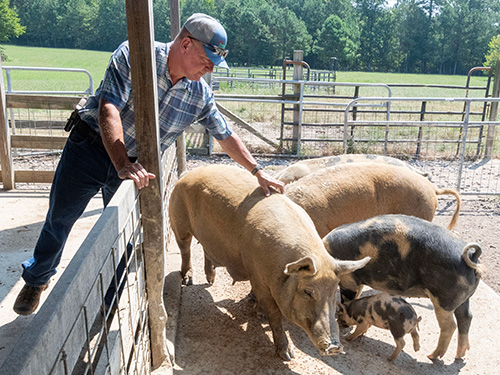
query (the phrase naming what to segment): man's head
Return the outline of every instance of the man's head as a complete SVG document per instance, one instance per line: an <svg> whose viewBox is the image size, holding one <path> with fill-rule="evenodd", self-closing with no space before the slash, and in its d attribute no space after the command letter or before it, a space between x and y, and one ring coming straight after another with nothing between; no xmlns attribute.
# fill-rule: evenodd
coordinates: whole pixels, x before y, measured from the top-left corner
<svg viewBox="0 0 500 375"><path fill-rule="evenodd" d="M183 27L190 33L193 38L201 43L207 56L213 63L213 64L221 67L228 68L225 58L227 54L226 46L227 42L227 35L221 24L213 18L205 14L200 13L196 13L189 17Z"/></svg>

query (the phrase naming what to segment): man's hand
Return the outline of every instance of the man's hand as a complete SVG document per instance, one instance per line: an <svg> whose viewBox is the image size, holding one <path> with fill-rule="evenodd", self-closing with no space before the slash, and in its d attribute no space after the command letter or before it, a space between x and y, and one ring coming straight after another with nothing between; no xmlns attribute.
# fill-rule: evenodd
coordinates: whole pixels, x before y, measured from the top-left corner
<svg viewBox="0 0 500 375"><path fill-rule="evenodd" d="M283 194L284 192L284 183L272 177L264 171L263 170L259 170L255 175L257 177L259 184L264 191L266 197L270 196L271 192L270 189L271 187Z"/></svg>
<svg viewBox="0 0 500 375"><path fill-rule="evenodd" d="M237 135L234 133L219 142L224 151L235 161L249 171L252 171L258 164ZM266 197L271 195L270 187L272 187L279 192L284 194L284 183L275 179L262 170L258 170L255 174L261 187L264 192Z"/></svg>
<svg viewBox="0 0 500 375"><path fill-rule="evenodd" d="M133 163L131 162L124 165L118 172L118 176L122 179L129 179L133 180L139 190L149 185L149 180L156 177L154 174L147 172L145 168L139 163Z"/></svg>

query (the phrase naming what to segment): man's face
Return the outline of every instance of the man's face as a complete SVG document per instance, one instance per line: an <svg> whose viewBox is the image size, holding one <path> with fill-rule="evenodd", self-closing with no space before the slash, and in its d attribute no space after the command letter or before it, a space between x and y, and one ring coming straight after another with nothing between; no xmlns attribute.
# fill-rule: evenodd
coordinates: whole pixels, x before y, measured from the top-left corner
<svg viewBox="0 0 500 375"><path fill-rule="evenodd" d="M199 81L204 74L213 72L214 65L210 59L206 56L205 52L201 43L195 39L187 38L189 40L190 44L189 50L186 56L184 69L186 77L191 80Z"/></svg>

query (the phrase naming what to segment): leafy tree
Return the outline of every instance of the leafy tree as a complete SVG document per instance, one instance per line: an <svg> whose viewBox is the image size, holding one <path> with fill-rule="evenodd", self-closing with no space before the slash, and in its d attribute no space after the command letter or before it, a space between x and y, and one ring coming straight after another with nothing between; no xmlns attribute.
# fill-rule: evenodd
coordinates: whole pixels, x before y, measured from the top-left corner
<svg viewBox="0 0 500 375"><path fill-rule="evenodd" d="M399 59L403 65L401 69L404 73L415 72L424 72L423 63L423 57L426 51L425 47L423 43L426 37L426 27L428 20L424 11L415 0L408 0L399 4L395 11L395 17L399 22L398 29L400 49Z"/></svg>
<svg viewBox="0 0 500 375"><path fill-rule="evenodd" d="M57 21L57 30L66 30L64 32L56 34L59 36L57 46L59 47L74 48L88 48L92 43L92 34L91 34L95 20L95 9L83 0L64 0L59 2L56 19Z"/></svg>
<svg viewBox="0 0 500 375"><path fill-rule="evenodd" d="M437 33L440 37L440 52L441 56L440 67L440 72L451 74L465 74L474 66L482 65L485 54L487 53L488 43L492 37L498 33L498 25L495 26L499 16L498 9L498 2L491 0L476 1L474 0L446 0L443 5L438 20L438 25L439 29Z"/></svg>
<svg viewBox="0 0 500 375"><path fill-rule="evenodd" d="M242 48L243 38L239 31L240 26L239 21L241 18L242 9L240 6L240 0L227 0L225 3L220 13L220 20L226 30L228 38L227 48L229 49L229 54L227 59L228 63L242 63L244 60L244 54Z"/></svg>
<svg viewBox="0 0 500 375"><path fill-rule="evenodd" d="M488 46L489 47L487 55L485 57L484 67L490 67L495 68L496 66L497 61L500 60L500 34L498 35L493 37L489 43Z"/></svg>
<svg viewBox="0 0 500 375"><path fill-rule="evenodd" d="M181 0L180 4L181 12L181 23L183 23L194 13L204 13L210 15L215 18L217 18L216 15L214 0Z"/></svg>
<svg viewBox="0 0 500 375"><path fill-rule="evenodd" d="M312 36L308 32L306 26L303 21L299 20L294 12L287 8L273 8L266 4L262 4L258 11L258 16L268 28L272 38L273 48L275 52L273 58L273 63L280 64L283 59L293 57L293 50L302 50L306 56L311 50L313 42Z"/></svg>
<svg viewBox="0 0 500 375"><path fill-rule="evenodd" d="M237 39L241 43L236 44L242 51L240 62L248 66L265 64L266 65L272 65L274 62L273 38L268 28L252 10L245 8L241 14L239 31L237 31L238 35Z"/></svg>
<svg viewBox="0 0 500 375"><path fill-rule="evenodd" d="M389 11L384 5L386 0L358 0L356 3L356 9L358 13L360 28L360 48L363 52L359 58L360 68L368 71L375 70L383 70L382 57L385 52L383 49L385 39L390 37L387 32L388 25L387 22L389 19L387 15Z"/></svg>
<svg viewBox="0 0 500 375"><path fill-rule="evenodd" d="M248 64L265 65L281 64L284 57L291 56L294 49L301 49L308 53L312 45L312 38L307 31L305 25L290 9L273 6L266 0L226 0L220 15L220 19L228 34L228 47L231 51L228 59L230 63Z"/></svg>
<svg viewBox="0 0 500 375"><path fill-rule="evenodd" d="M317 57L317 61L320 66L324 68L328 68L331 57L336 57L344 69L354 66L356 59L359 58L359 35L356 35L352 29L337 15L330 15L326 20L318 33L318 36L313 51Z"/></svg>
<svg viewBox="0 0 500 375"><path fill-rule="evenodd" d="M120 44L128 38L127 30L125 1L121 0L100 0L98 5L97 14L94 26L93 45L92 49L109 51L113 51Z"/></svg>
<svg viewBox="0 0 500 375"><path fill-rule="evenodd" d="M155 40L163 42L171 41L171 36L170 5L170 0L155 0L153 3L154 27L155 29Z"/></svg>
<svg viewBox="0 0 500 375"><path fill-rule="evenodd" d="M21 25L20 20L16 12L15 8L9 8L9 0L0 0L0 42L4 42L7 41L13 37L17 37L24 33L25 33L26 27ZM1 46L0 47L0 60L6 59L6 55L5 55Z"/></svg>
<svg viewBox="0 0 500 375"><path fill-rule="evenodd" d="M20 20L17 13L15 8L9 8L9 0L0 0L0 42L4 42L14 37L17 37L21 35L26 32L26 27L21 25Z"/></svg>

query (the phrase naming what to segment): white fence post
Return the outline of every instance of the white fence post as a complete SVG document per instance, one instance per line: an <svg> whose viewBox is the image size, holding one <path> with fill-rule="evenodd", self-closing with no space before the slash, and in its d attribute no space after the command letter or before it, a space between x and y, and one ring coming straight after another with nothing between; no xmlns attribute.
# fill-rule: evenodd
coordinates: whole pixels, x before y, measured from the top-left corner
<svg viewBox="0 0 500 375"><path fill-rule="evenodd" d="M9 129L7 118L6 105L6 98L4 88L2 67L0 58L0 155L1 177L3 185L3 189L8 190L14 189L15 184L11 151Z"/></svg>

